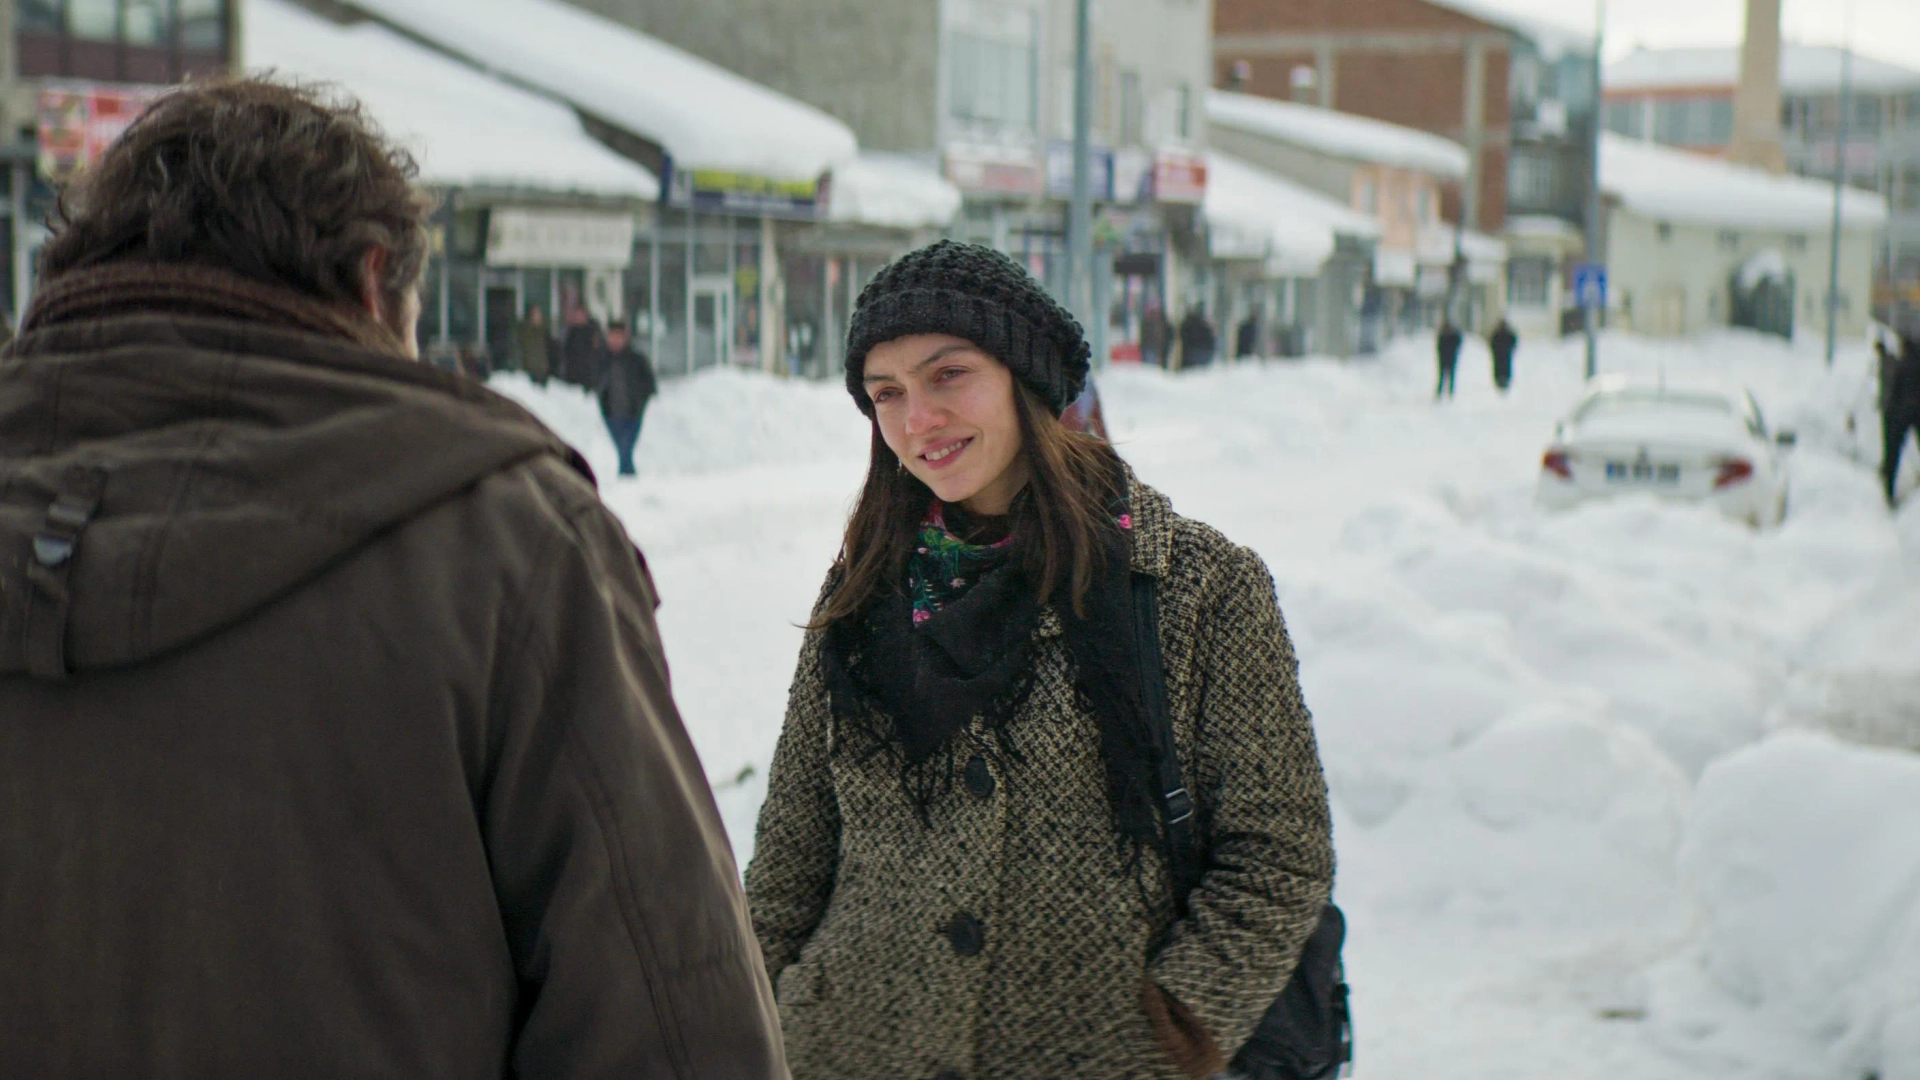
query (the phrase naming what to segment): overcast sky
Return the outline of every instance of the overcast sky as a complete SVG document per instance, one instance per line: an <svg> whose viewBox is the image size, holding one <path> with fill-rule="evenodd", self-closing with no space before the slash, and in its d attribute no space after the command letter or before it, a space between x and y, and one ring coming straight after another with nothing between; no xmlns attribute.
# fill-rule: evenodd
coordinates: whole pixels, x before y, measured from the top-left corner
<svg viewBox="0 0 1920 1080"><path fill-rule="evenodd" d="M1847 8L1853 9L1852 43L1863 53L1920 70L1920 0L1784 0L1782 31L1787 40L1811 44L1843 44L1847 37ZM1641 44L1651 47L1682 45L1736 45L1743 35L1745 0L1607 0L1606 53L1613 59ZM1483 4L1590 32L1596 18L1594 0L1479 0Z"/></svg>

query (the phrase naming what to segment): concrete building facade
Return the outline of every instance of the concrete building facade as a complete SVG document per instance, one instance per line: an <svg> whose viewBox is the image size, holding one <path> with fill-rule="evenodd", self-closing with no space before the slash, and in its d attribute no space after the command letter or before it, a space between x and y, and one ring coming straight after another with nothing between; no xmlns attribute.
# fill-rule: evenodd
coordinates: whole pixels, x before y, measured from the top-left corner
<svg viewBox="0 0 1920 1080"><path fill-rule="evenodd" d="M1874 310L1883 321L1920 330L1920 72L1862 55L1845 58L1841 49L1788 44L1780 50L1780 136L1788 171L1802 176L1831 180L1837 160L1843 160L1847 186L1884 195L1893 211L1875 252ZM1741 58L1738 48L1639 50L1607 66L1605 98L1608 131L1717 158L1731 151ZM1842 62L1852 67L1844 152L1840 152Z"/></svg>
<svg viewBox="0 0 1920 1080"><path fill-rule="evenodd" d="M865 148L905 154L940 169L966 196L952 235L994 245L1022 259L1049 287L1061 288L1067 252L1065 214L1070 185L1074 54L1074 3L1062 0L572 0L578 6L603 14L833 114L851 126ZM1123 352L1136 343L1149 312L1175 313L1205 293L1204 238L1195 213L1204 191L1205 93L1210 75L1211 0L1104 0L1093 29L1096 234L1095 308L1112 314L1092 328L1097 349ZM858 281L842 277L839 288L852 291Z"/></svg>

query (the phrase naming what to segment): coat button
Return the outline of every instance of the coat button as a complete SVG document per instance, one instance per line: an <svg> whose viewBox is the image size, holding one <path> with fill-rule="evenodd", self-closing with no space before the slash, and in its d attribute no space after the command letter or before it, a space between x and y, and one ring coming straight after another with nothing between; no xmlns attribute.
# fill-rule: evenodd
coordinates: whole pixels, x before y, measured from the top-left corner
<svg viewBox="0 0 1920 1080"><path fill-rule="evenodd" d="M992 796L996 786L996 781L987 762L983 756L976 754L970 758L965 767L965 784L971 794L981 799L986 799Z"/></svg>
<svg viewBox="0 0 1920 1080"><path fill-rule="evenodd" d="M946 929L946 933L955 951L963 957L972 957L978 955L984 948L984 924L978 919L968 914L963 913L956 916Z"/></svg>

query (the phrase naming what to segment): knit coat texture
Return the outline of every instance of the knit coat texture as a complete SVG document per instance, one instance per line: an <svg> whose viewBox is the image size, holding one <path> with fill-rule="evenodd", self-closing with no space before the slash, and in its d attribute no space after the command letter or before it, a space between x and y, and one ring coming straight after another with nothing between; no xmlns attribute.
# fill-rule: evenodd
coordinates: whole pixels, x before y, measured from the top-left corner
<svg viewBox="0 0 1920 1080"><path fill-rule="evenodd" d="M776 994L795 1080L990 1080L1174 1080L1184 1075L1164 1049L1141 1002L1148 979L1185 1007L1230 1056L1285 985L1329 895L1333 864L1325 782L1271 576L1257 555L1173 511L1166 497L1132 480L1132 567L1157 579L1160 633L1178 753L1210 844L1208 871L1178 922L1164 859L1154 848L1135 856L1113 829L1097 722L1078 699L1057 610L1041 609L1032 692L1010 725L1011 755L976 721L954 755L955 780L922 823L902 791L897 748L877 753L835 723L820 672L820 632L805 638L746 881L756 931Z"/></svg>

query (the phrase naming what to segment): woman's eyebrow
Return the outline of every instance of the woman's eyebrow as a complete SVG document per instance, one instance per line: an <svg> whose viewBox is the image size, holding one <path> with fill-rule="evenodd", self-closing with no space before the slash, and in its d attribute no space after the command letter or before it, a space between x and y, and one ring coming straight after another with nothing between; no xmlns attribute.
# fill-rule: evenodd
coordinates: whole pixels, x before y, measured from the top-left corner
<svg viewBox="0 0 1920 1080"><path fill-rule="evenodd" d="M935 363L956 353L977 351L974 346L962 344L953 344L941 348L908 369L912 372L918 372ZM894 378L894 376L885 374L877 374L864 376L863 384L870 384Z"/></svg>

